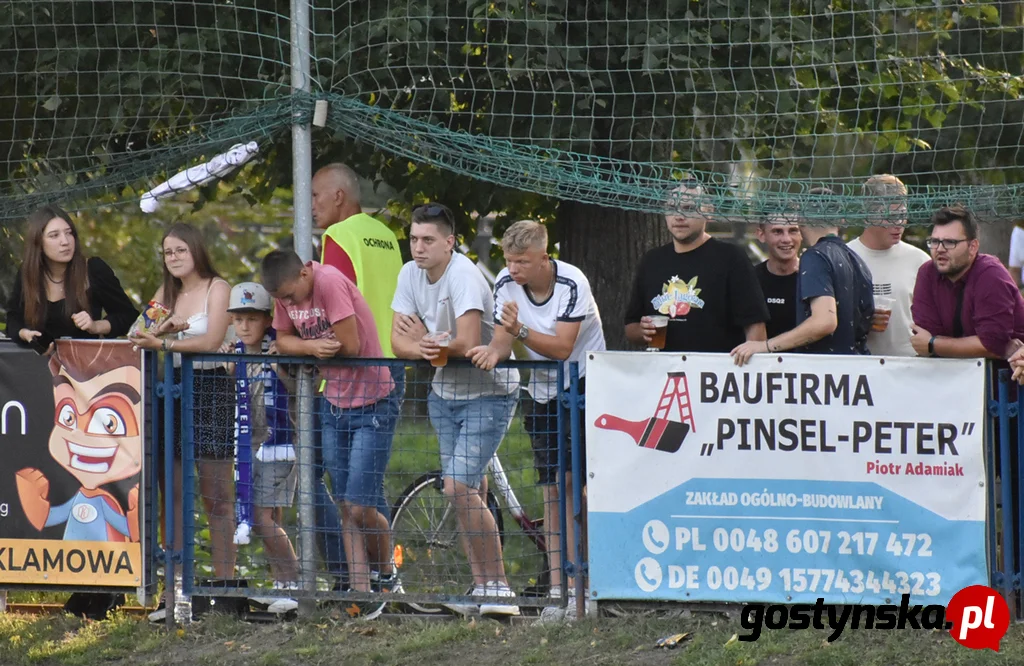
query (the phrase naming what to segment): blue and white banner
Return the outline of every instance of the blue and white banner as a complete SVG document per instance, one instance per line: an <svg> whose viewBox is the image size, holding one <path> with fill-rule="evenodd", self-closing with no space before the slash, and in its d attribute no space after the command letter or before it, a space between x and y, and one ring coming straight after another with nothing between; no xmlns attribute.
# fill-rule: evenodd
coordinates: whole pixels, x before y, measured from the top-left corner
<svg viewBox="0 0 1024 666"><path fill-rule="evenodd" d="M944 604L965 585L988 584L985 535L986 495L983 446L984 412L984 366L976 360L758 354L742 369L722 354L608 353L588 354L586 414L590 582L597 599L788 603L810 602L884 604L910 593L912 603Z"/></svg>

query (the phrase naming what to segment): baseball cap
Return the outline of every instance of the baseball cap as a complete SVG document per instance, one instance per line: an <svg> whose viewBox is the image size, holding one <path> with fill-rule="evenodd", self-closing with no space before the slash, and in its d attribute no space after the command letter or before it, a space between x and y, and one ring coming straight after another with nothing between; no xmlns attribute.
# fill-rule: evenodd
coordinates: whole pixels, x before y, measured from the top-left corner
<svg viewBox="0 0 1024 666"><path fill-rule="evenodd" d="M228 312L257 311L271 313L273 309L272 299L264 287L260 284L253 282L243 282L233 287L230 294Z"/></svg>

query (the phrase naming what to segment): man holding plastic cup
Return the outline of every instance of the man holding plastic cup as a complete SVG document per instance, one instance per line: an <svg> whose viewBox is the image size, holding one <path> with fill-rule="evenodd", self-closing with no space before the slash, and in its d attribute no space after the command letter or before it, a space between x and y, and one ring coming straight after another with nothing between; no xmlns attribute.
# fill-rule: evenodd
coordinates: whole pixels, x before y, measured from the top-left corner
<svg viewBox="0 0 1024 666"><path fill-rule="evenodd" d="M474 579L472 595L494 599L479 606L482 615L519 615L518 607L508 601L515 596L507 583L496 523L486 505L484 480L487 466L503 439L513 415L519 387L519 372L501 367L485 371L465 362L448 364L450 360L466 358L470 349L490 343L494 332L494 301L489 285L474 263L455 250L454 218L447 206L431 203L413 209L409 238L413 260L402 267L392 305L394 315L391 338L393 352L399 358L428 360L436 368L428 401L429 418L438 438L445 494L454 509ZM475 607L452 604L448 608L469 615Z"/></svg>
<svg viewBox="0 0 1024 666"><path fill-rule="evenodd" d="M769 318L767 306L752 265L742 249L736 245L712 238L706 231L708 218L714 210L702 185L691 177L670 192L666 204L666 224L673 240L668 244L651 250L641 260L634 281L632 293L625 317L625 334L630 342L656 351L660 346L664 351L727 352L745 341L762 341L766 339L765 323Z"/></svg>
<svg viewBox="0 0 1024 666"><path fill-rule="evenodd" d="M922 265L930 261L929 254L901 240L907 221L907 188L897 177L887 174L871 176L862 186L862 193L866 199L867 223L860 237L847 244L867 265L872 275L875 306L875 318L866 343L872 355L895 356L916 356L908 331L913 323L911 308L918 271Z"/></svg>

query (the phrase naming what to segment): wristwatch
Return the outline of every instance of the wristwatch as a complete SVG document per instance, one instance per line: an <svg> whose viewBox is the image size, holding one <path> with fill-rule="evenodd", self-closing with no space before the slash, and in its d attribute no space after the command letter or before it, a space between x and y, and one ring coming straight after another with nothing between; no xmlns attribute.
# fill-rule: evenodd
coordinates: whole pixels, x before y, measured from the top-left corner
<svg viewBox="0 0 1024 666"><path fill-rule="evenodd" d="M928 343L928 350L929 356L933 358L939 356L935 352L934 348L934 344L937 336L932 336Z"/></svg>
<svg viewBox="0 0 1024 666"><path fill-rule="evenodd" d="M524 323L520 329L517 335L517 339L523 340L527 338L529 331L528 327Z"/></svg>

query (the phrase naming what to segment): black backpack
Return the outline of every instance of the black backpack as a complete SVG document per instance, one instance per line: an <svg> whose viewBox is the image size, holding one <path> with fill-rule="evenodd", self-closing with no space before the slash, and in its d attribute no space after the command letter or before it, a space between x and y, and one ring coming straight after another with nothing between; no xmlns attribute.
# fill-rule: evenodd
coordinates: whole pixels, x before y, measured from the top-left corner
<svg viewBox="0 0 1024 666"><path fill-rule="evenodd" d="M847 246L843 245L855 269L854 273L856 282L854 290L854 296L856 300L854 306L854 335L855 343L862 353L867 353L866 340L872 328L875 309L873 294L873 279L869 268L860 256Z"/></svg>

